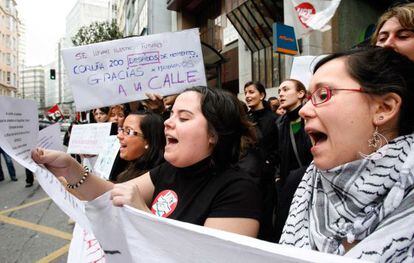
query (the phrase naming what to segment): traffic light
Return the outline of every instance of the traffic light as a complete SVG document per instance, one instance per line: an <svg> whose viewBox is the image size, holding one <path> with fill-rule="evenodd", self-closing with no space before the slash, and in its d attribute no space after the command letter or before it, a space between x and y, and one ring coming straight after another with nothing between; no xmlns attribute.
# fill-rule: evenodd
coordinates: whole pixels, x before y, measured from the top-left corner
<svg viewBox="0 0 414 263"><path fill-rule="evenodd" d="M50 69L50 78L51 80L55 80L56 78L56 70L54 69Z"/></svg>

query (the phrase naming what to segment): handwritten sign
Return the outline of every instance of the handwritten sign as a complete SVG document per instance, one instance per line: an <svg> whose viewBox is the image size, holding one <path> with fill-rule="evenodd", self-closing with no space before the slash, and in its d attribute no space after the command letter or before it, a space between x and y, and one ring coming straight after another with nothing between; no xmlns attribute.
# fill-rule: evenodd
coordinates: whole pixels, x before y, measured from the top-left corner
<svg viewBox="0 0 414 263"><path fill-rule="evenodd" d="M0 146L5 152L18 162L33 172L35 171L36 167L31 158L31 150L36 146L38 135L38 122L36 101L30 100L25 100L8 97L0 96Z"/></svg>
<svg viewBox="0 0 414 263"><path fill-rule="evenodd" d="M105 142L103 150L99 155L95 163L93 170L97 175L106 180L109 180L109 177L115 160L118 152L120 148L120 144L118 139L117 136L113 135L108 137L107 138Z"/></svg>
<svg viewBox="0 0 414 263"><path fill-rule="evenodd" d="M106 138L110 135L110 131L112 123L100 123L88 124L74 125L72 128L70 139L67 151L67 153L84 154L91 154L96 155L100 153L103 149L105 142Z"/></svg>
<svg viewBox="0 0 414 263"><path fill-rule="evenodd" d="M116 40L66 49L62 51L63 59L72 90L77 112L105 106L146 99L145 92L165 95L176 94L188 87L200 85L206 85L204 66L198 29L192 29L179 32L170 32L139 37Z"/></svg>
<svg viewBox="0 0 414 263"><path fill-rule="evenodd" d="M60 151L64 151L62 138L60 135L60 126L59 122L49 126L39 131L39 135L37 147L54 150Z"/></svg>

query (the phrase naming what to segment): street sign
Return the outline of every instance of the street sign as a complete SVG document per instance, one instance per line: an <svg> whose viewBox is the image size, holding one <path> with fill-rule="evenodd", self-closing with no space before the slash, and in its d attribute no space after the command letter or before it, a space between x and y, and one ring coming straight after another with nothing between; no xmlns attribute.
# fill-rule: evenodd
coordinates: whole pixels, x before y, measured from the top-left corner
<svg viewBox="0 0 414 263"><path fill-rule="evenodd" d="M274 23L273 26L273 50L274 52L286 54L291 55L295 55L299 52L298 51L297 43L295 35L294 28L290 26L279 23Z"/></svg>

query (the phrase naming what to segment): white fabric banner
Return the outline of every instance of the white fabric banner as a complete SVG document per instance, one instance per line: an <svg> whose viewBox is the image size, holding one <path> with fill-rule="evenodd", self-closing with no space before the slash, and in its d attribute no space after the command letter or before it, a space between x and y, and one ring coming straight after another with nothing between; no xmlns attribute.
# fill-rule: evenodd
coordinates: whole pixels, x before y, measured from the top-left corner
<svg viewBox="0 0 414 263"><path fill-rule="evenodd" d="M105 254L96 238L92 233L85 230L78 224L75 224L68 254L67 263L78 263L83 262L92 263L102 263L106 262L105 258Z"/></svg>
<svg viewBox="0 0 414 263"><path fill-rule="evenodd" d="M51 173L45 168L38 166L38 167L35 173L37 181L38 181L42 188L52 199L56 203L60 209L64 212L71 218L81 225L85 230L91 231L90 223L84 212L84 203L67 191L64 185Z"/></svg>
<svg viewBox="0 0 414 263"><path fill-rule="evenodd" d="M290 0L291 6L287 8L292 9L294 22L293 24L297 37L300 38L308 34L314 30L323 31L327 31L332 27L328 23L334 15L339 5L341 0Z"/></svg>
<svg viewBox="0 0 414 263"><path fill-rule="evenodd" d="M127 38L71 48L62 51L63 60L73 94L77 112L95 108L139 100L146 99L146 92L164 95L176 94L189 86L206 85L203 57L198 29L191 29L178 32L168 32L139 37Z"/></svg>
<svg viewBox="0 0 414 263"><path fill-rule="evenodd" d="M280 245L248 237L200 226L160 217L143 212L127 206L121 208L112 206L108 192L95 200L86 204L86 212L89 219L92 223L93 231L106 253L106 262L213 262L217 263L242 262L285 262L289 263L298 262L363 262L358 260L314 251Z"/></svg>

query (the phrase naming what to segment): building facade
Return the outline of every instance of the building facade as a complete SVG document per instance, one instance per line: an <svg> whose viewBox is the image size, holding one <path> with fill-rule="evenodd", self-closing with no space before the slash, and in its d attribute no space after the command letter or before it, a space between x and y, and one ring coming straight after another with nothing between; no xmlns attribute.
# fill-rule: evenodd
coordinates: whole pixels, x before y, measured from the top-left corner
<svg viewBox="0 0 414 263"><path fill-rule="evenodd" d="M60 49L71 47L73 46L71 39L75 36L79 29L84 26L87 26L94 22L98 22L111 21L116 18L116 6L114 3L115 0L78 0L69 13L66 18L66 28L65 37L60 40L58 45L59 49L56 50L57 58L56 63L57 81L50 83L50 86L55 86L58 90L58 95L60 90L60 100L59 100L61 108L65 115L70 115L75 112L72 92L67 78L61 56Z"/></svg>
<svg viewBox="0 0 414 263"><path fill-rule="evenodd" d="M124 36L139 36L172 31L172 12L167 9L167 0L118 0L117 3L118 10L117 19L117 24Z"/></svg>
<svg viewBox="0 0 414 263"><path fill-rule="evenodd" d="M0 3L0 95L16 97L18 90L18 84L19 60L18 51L19 47L18 43L19 39L19 24L18 13L16 7L16 0L1 0Z"/></svg>
<svg viewBox="0 0 414 263"><path fill-rule="evenodd" d="M45 70L43 66L31 66L29 67L25 67L20 71L20 75L21 95L23 99L30 99L36 101L39 113L42 113L45 108Z"/></svg>
<svg viewBox="0 0 414 263"><path fill-rule="evenodd" d="M292 25L294 13L291 0L193 0L168 0L167 9L177 11L177 30L200 27L200 34L202 41L215 49L225 59L218 62L220 64L219 71L212 75L207 68L207 77L211 86L221 86L242 96L244 83L251 80L262 82L268 89L268 96L277 95L277 87L282 81L290 76L290 68L294 57L273 52L273 38L272 25L276 22ZM343 0L331 22L331 30L324 32L314 32L298 41L300 51L300 55L318 55L348 49L363 41L368 31L373 28L378 17L391 5L405 1L381 0L376 1L368 0ZM237 33L236 41L233 33L235 29Z"/></svg>

